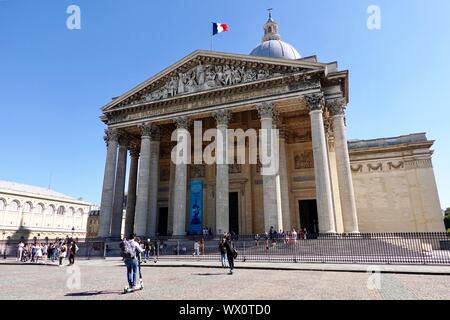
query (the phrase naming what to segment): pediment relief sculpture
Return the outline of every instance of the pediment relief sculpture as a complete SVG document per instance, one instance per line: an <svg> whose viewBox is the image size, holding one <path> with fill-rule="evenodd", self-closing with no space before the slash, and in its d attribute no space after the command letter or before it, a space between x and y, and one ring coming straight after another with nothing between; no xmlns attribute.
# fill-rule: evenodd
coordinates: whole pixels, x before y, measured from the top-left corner
<svg viewBox="0 0 450 320"><path fill-rule="evenodd" d="M286 71L276 70L260 69L244 66L238 66L230 64L215 65L211 64L203 64L199 61L198 65L185 72L180 72L171 76L163 85L150 91L131 103L130 105L161 100L181 95L186 94L245 83L272 78L288 73L301 71L301 68L296 68Z"/></svg>

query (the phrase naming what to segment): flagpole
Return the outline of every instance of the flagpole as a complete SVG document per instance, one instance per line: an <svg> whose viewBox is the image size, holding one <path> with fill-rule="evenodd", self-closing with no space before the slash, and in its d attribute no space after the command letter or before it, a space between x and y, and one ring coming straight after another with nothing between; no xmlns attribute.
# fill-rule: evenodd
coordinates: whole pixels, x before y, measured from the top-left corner
<svg viewBox="0 0 450 320"><path fill-rule="evenodd" d="M210 47L210 51L213 51L213 35L211 35L211 42Z"/></svg>

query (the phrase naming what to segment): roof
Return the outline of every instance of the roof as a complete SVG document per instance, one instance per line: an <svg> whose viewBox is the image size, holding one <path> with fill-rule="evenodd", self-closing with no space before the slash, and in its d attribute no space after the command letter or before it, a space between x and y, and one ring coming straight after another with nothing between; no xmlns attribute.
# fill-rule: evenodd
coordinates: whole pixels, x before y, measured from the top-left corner
<svg viewBox="0 0 450 320"><path fill-rule="evenodd" d="M284 42L280 40L269 40L265 41L255 48L250 54L256 56L263 56L275 58L294 59L300 59L301 57L297 50L293 46L288 43Z"/></svg>
<svg viewBox="0 0 450 320"><path fill-rule="evenodd" d="M394 146L404 144L420 143L427 142L431 142L427 138L425 133L413 133L413 134L398 136L397 137L381 138L366 140L348 140L348 146L351 150L367 148L374 148Z"/></svg>
<svg viewBox="0 0 450 320"><path fill-rule="evenodd" d="M66 200L74 202L82 202L88 204L83 201L49 189L41 187L28 185L4 180L0 180L0 192L4 191L12 193L23 194L46 198L50 197L53 198L58 198L62 200Z"/></svg>

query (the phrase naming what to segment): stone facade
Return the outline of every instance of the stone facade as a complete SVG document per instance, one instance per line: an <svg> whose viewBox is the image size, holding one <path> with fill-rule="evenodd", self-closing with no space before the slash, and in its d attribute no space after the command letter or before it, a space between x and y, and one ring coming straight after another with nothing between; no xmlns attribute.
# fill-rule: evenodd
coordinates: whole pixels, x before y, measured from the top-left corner
<svg viewBox="0 0 450 320"><path fill-rule="evenodd" d="M314 57L293 60L201 51L197 51L106 105L102 110L102 120L107 126L107 154L100 220L99 237L116 236L111 232L113 217L123 193L122 169L115 164L127 162L120 159L119 142L122 136L127 136L129 151L133 150L133 174L127 184L130 198L127 208L126 231L133 231L142 236L153 236L157 234L185 235L189 227L189 186L192 179L203 180L203 226L211 228L215 234L231 231L241 234L265 233L271 226L277 229L306 228L309 232L344 233L391 231L443 231L443 224L438 215L439 202L431 162L431 143L422 134L419 143L393 143L347 142L345 118L345 108L348 101L348 72L338 70L336 63L321 63ZM173 164L170 155L179 155L171 134L176 128L185 130L173 136L179 142L186 134L196 139L193 121L202 121L202 135L208 129L216 129L222 132L227 129L279 129L279 172L268 176L262 174L263 168L260 163L209 164L204 162ZM247 139L244 158L248 160L252 147ZM202 143L202 150L208 149L208 143ZM185 154L186 159L194 160L192 155ZM119 181L120 189L114 182Z"/></svg>
<svg viewBox="0 0 450 320"><path fill-rule="evenodd" d="M431 158L433 152L430 148L434 142L427 139L424 133L420 133L400 137L362 141L353 141L349 142L351 165L358 215L359 227L362 232L395 232L399 231L408 232L440 232L444 231L443 221Z"/></svg>
<svg viewBox="0 0 450 320"><path fill-rule="evenodd" d="M0 181L0 229L3 239L32 239L34 238L45 239L65 238L67 236L72 236L80 238L85 238L88 215L90 208L90 204L84 201L72 198L48 189L20 184L6 181Z"/></svg>

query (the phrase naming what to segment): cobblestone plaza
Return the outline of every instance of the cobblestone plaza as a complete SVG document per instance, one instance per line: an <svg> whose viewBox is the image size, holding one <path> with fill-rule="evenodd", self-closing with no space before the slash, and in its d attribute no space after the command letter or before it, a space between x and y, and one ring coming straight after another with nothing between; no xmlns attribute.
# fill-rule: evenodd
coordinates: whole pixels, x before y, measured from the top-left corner
<svg viewBox="0 0 450 320"><path fill-rule="evenodd" d="M120 259L116 259L80 260L72 267L41 264L31 264L21 265L6 263L1 265L0 282L0 299L41 300L67 299L72 300L78 299L111 300L133 299L152 300L168 299L173 300L187 299L191 300L254 299L268 300L313 299L375 300L392 299L450 299L450 279L448 275L389 273L374 274L369 272L321 271L325 266L317 263L318 271L296 270L276 270L289 265L283 264L244 264L238 265L235 274L229 276L226 269L218 268L219 263L206 263L183 266L175 262L146 263L142 268L145 290L123 295L122 291L126 281L125 269Z"/></svg>

